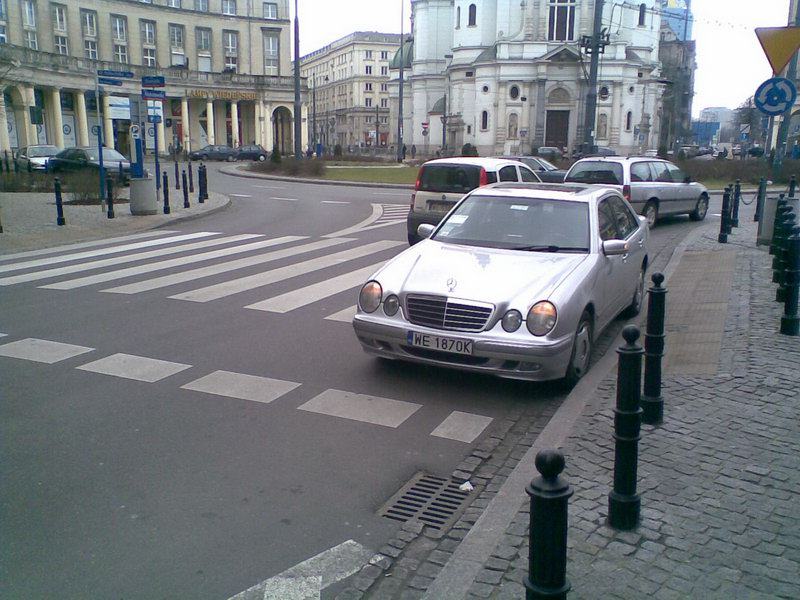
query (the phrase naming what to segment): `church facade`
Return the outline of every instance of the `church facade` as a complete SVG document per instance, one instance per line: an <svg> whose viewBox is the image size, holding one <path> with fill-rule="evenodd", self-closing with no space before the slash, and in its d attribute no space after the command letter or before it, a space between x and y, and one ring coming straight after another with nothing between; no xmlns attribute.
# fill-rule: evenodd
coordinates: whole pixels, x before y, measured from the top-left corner
<svg viewBox="0 0 800 600"><path fill-rule="evenodd" d="M401 61L404 65L404 143L426 156L443 149L445 153L458 153L466 142L475 146L481 155L528 153L542 146L556 146L569 152L581 145L584 132L585 108L590 58L582 48L582 36L591 36L593 26L594 0L412 0L412 33L393 60L392 122L398 122L398 78ZM620 154L640 153L657 147L661 114L661 98L669 82L660 77L659 48L661 5L659 0L605 4L602 21L607 43L600 58L595 136L597 145L610 147Z"/></svg>

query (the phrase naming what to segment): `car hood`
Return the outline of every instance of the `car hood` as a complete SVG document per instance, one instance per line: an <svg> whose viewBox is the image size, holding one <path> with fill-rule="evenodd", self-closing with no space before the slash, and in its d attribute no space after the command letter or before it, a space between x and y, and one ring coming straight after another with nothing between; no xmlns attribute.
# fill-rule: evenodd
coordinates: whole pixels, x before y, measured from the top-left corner
<svg viewBox="0 0 800 600"><path fill-rule="evenodd" d="M548 298L559 283L582 262L587 259L588 254L527 252L447 244L425 239L395 258L378 273L376 278L388 292L431 294L488 302L496 305L508 303L518 296L524 296L526 302Z"/></svg>

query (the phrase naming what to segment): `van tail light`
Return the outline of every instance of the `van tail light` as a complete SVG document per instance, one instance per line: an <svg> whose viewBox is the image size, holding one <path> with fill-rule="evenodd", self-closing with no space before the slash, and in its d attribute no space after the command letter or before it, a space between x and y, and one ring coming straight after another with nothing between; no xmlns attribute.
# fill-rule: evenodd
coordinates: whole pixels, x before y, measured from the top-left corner
<svg viewBox="0 0 800 600"><path fill-rule="evenodd" d="M631 189L630 185L624 185L623 188L622 192L625 199L630 202L631 200Z"/></svg>
<svg viewBox="0 0 800 600"><path fill-rule="evenodd" d="M421 182L424 168L420 168L415 184L415 191L419 191L421 187Z"/></svg>
<svg viewBox="0 0 800 600"><path fill-rule="evenodd" d="M481 168L479 182L479 186L484 186L488 184L488 176L486 171L485 168Z"/></svg>

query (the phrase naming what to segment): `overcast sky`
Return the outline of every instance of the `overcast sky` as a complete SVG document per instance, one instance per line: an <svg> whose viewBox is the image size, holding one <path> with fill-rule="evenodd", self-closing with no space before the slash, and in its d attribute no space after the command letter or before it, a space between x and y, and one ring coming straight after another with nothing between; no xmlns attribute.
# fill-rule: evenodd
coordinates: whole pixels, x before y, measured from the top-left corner
<svg viewBox="0 0 800 600"><path fill-rule="evenodd" d="M694 36L697 41L697 68L693 111L696 116L703 107L722 106L734 108L754 93L760 83L773 74L753 31L755 27L787 25L790 0L693 0L692 7L695 19ZM304 55L354 31L400 32L401 1L405 4L404 31L409 30L410 0L303 0L299 0L300 24L300 53Z"/></svg>

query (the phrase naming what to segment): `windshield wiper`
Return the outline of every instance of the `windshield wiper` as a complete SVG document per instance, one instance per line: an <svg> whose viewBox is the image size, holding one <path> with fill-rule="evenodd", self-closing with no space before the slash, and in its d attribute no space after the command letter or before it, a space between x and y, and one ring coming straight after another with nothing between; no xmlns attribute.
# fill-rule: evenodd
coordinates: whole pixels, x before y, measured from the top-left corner
<svg viewBox="0 0 800 600"><path fill-rule="evenodd" d="M589 249L585 247L575 247L551 245L531 245L529 246L524 246L511 248L514 250L538 252L549 252L553 253L562 252L585 252Z"/></svg>

